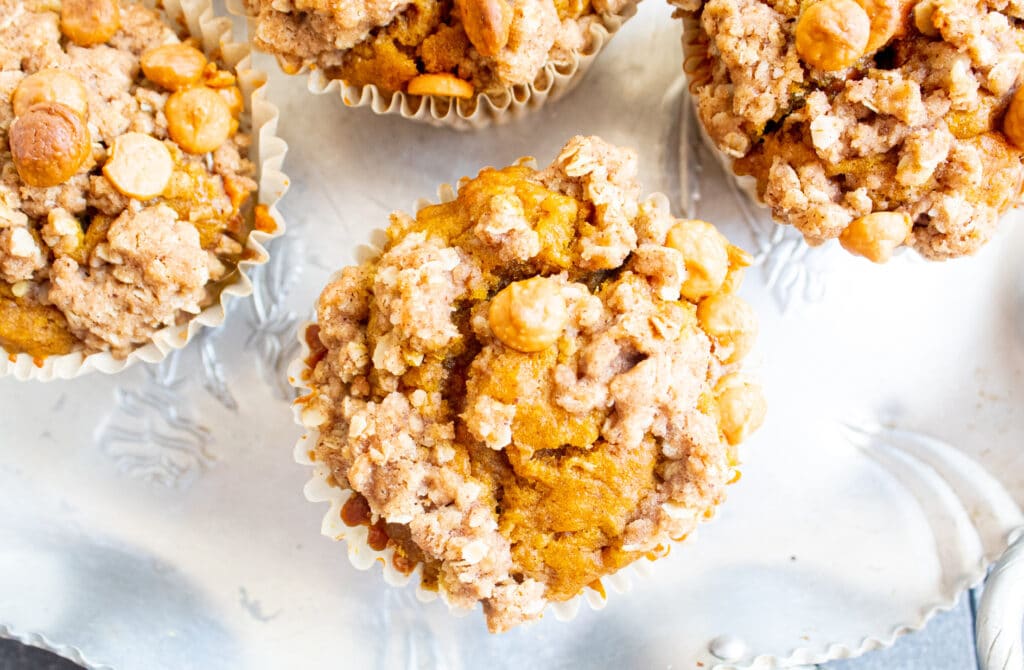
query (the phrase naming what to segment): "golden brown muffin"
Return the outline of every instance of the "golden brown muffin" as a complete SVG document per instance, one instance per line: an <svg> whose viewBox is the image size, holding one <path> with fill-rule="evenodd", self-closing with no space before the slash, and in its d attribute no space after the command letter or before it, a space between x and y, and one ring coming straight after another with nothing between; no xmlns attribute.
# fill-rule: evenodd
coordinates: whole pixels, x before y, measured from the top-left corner
<svg viewBox="0 0 1024 670"><path fill-rule="evenodd" d="M241 95L234 74L212 62L189 41L183 42L162 15L138 3L109 1L24 2L0 0L0 347L8 354L27 353L39 359L67 353L109 351L120 358L151 340L156 330L187 320L214 301L220 285L240 259L248 231L242 211L255 188L254 167L247 157L250 138L239 129Z"/></svg>
<svg viewBox="0 0 1024 670"><path fill-rule="evenodd" d="M688 69L701 121L718 147L734 159L735 173L755 177L759 194L779 221L795 225L812 245L836 238L851 252L884 263L898 246L909 245L931 260L974 254L994 234L1000 214L1018 203L1024 178L1024 95L1018 87L1024 56L1024 15L1018 4L995 0L677 0L685 15L700 26L688 37Z"/></svg>
<svg viewBox="0 0 1024 670"><path fill-rule="evenodd" d="M392 547L395 566L406 572L422 563L424 585L439 589L451 604L468 608L482 601L489 628L499 632L540 616L546 602L569 600L635 560L665 554L671 540L683 538L723 500L725 487L737 476L735 446L760 426L766 408L760 389L737 373L738 364L752 346L757 326L751 308L735 294L750 258L704 221L673 219L662 196L641 200L635 153L591 137L576 137L542 172L523 164L484 171L462 182L455 200L393 217L381 257L341 272L319 296L318 321L306 334L312 348L307 381L311 394L297 401L320 435L314 458L329 467L334 485L353 491L341 513L346 523L371 525L369 544L377 550Z"/></svg>
<svg viewBox="0 0 1024 670"><path fill-rule="evenodd" d="M572 53L581 51L591 40L591 29L607 18L626 14L636 2L629 0L411 0L399 3L365 0L339 4L308 0L284 3L267 0L247 0L248 11L255 19L254 43L257 47L276 55L284 70L294 73L307 64L323 69L330 79L340 79L353 86L374 85L386 93L402 91L410 94L470 98L479 93L495 94L514 86L532 83L547 63L570 63Z"/></svg>

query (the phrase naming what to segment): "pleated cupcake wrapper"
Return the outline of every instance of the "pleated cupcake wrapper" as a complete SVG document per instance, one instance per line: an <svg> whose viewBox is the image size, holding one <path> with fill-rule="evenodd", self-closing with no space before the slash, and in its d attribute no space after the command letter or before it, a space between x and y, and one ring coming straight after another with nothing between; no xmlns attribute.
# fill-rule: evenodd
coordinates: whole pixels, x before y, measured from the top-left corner
<svg viewBox="0 0 1024 670"><path fill-rule="evenodd" d="M375 114L394 115L440 127L469 130L506 123L542 107L546 102L556 100L573 89L583 77L599 53L624 23L636 13L637 2L629 2L618 15L600 15L600 23L592 24L589 31L590 40L582 49L572 52L570 59L564 63L547 62L531 83L511 86L497 94L481 93L465 100L441 96L420 96L399 92L388 94L374 85L354 86L337 79L331 79L319 68L306 65L296 74L307 74L307 90L316 95L337 94L346 107L369 107ZM247 16L243 0L226 0L229 11L240 16ZM249 31L251 36L255 21L249 17Z"/></svg>
<svg viewBox="0 0 1024 670"><path fill-rule="evenodd" d="M691 95L691 100L702 140L743 193L749 197L751 201L767 209L767 206L758 194L757 181L754 177L748 175L738 176L733 169L736 157L722 150L710 136L700 118L696 106L696 98L693 94L696 87L710 80L713 65L708 53L709 44L708 37L703 30L699 20L691 14L683 14L683 27L682 47L683 51L683 68Z"/></svg>
<svg viewBox="0 0 1024 670"><path fill-rule="evenodd" d="M0 377L12 376L20 380L40 380L69 379L92 372L117 373L139 362L155 363L165 358L172 352L183 347L204 327L216 327L224 322L227 302L232 299L251 295L253 288L246 272L268 260L265 244L285 231L285 224L276 205L288 187L288 180L280 170L288 145L277 136L278 108L265 99L266 74L252 69L249 45L232 41L230 18L215 17L211 0L147 0L143 3L152 8L162 6L170 25L186 26L189 35L199 37L206 54L234 71L246 103L245 113L250 121L252 142L249 157L257 166L258 193L256 203L266 206L276 225L272 232L252 230L245 244L245 251L231 282L223 287L216 302L182 324L166 327L156 332L151 341L120 359L107 352L87 354L79 352L37 360L27 354L12 354L0 347Z"/></svg>
<svg viewBox="0 0 1024 670"><path fill-rule="evenodd" d="M377 562L381 565L385 582L392 587L406 587L411 581L415 583L415 596L420 602L427 603L440 598L455 616L465 616L474 610L456 606L447 599L443 591L425 588L422 583L423 564L419 562L411 572L400 571L394 566L395 549L390 543L382 550L373 549L369 543L369 527L365 525L348 526L341 518L342 508L354 493L330 483L331 475L329 467L315 458L315 450L320 437L319 427L326 418L300 401L293 405L294 420L303 428L303 434L295 444L294 457L298 464L312 468L312 475L305 485L303 492L307 500L314 503L328 502L329 506L322 519L321 534L333 540L346 542L348 560L359 570L370 570ZM627 593L633 589L632 574L647 576L651 571L644 558L617 572L600 579L605 588L604 593L588 588L579 595L565 602L549 603L547 607L559 621L569 621L575 618L584 602L593 610L603 609L607 602L607 593ZM301 357L289 364L288 373L290 382L305 395L312 392L305 384L312 370L306 362L311 352L305 340L305 332L312 322L300 326Z"/></svg>
<svg viewBox="0 0 1024 670"><path fill-rule="evenodd" d="M321 434L319 429L327 419L309 400L313 392L310 381L313 371L309 363L312 352L306 337L307 330L314 322L300 324L297 336L300 347L300 355L290 363L287 370L288 380L301 396L293 405L293 418L303 431L294 448L294 459L298 464L312 468L312 475L304 487L304 496L312 503L328 502L329 506L322 520L321 533L336 541L346 541L348 557L353 566L361 570L368 570L376 563L382 564L384 580L391 586L402 587L415 579L417 600L428 603L440 597L457 617L472 611L457 607L448 601L443 592L424 588L421 582L422 564L418 564L412 572L405 573L394 567L394 549L389 545L383 550L373 549L368 542L369 529L366 525L349 526L341 518L341 509L354 492L332 484L329 466L316 460L315 451ZM651 574L650 560L642 558L614 573L600 578L604 593L588 588L569 601L548 603L547 607L559 621L570 621L576 617L584 602L593 610L603 610L610 593L626 593L632 590L634 577L645 578ZM378 257L387 238L385 229L376 229L369 236L369 244L359 246L355 251L357 263L363 263ZM447 183L439 186L437 202L445 203L456 199L457 190ZM416 200L414 211L436 203L428 198ZM533 158L522 158L514 164L536 168ZM695 530L685 540L689 544L696 540ZM650 196L667 200L666 196L655 193ZM697 513L697 519L702 522L704 518Z"/></svg>

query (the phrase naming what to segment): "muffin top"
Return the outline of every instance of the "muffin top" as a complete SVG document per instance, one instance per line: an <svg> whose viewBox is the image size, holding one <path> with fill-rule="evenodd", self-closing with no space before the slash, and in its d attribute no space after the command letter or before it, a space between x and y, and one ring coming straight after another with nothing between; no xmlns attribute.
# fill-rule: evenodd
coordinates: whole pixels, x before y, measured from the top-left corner
<svg viewBox="0 0 1024 670"><path fill-rule="evenodd" d="M1018 202L1024 175L1021 162L1024 143L1024 94L1017 89L1024 57L1024 5L1006 0L726 0L677 0L677 4L699 21L700 32L689 36L687 65L702 122L717 145L735 159L735 172L756 177L759 194L779 220L796 226L813 245L838 237L845 248L877 262L887 260L895 247L908 244L932 260L972 254L993 235L1000 214Z"/></svg>
<svg viewBox="0 0 1024 670"><path fill-rule="evenodd" d="M324 290L318 302L318 324L311 327L310 395L300 400L304 422L320 429L314 458L328 465L335 484L353 491L342 513L347 523L371 523L377 548L393 547L396 568L410 570L421 563L424 585L438 588L452 604L468 608L482 601L489 628L498 632L539 616L547 601L565 601L636 559L664 554L671 539L681 539L722 500L737 463L734 446L760 425L766 408L759 388L736 373L737 365L753 344L757 325L750 307L734 294L751 259L706 222L674 220L662 195L640 200L634 153L593 138L576 137L543 172L522 164L485 171L461 183L456 200L422 208L415 217L394 213L380 258L342 271Z"/></svg>
<svg viewBox="0 0 1024 670"><path fill-rule="evenodd" d="M295 73L304 65L316 65L332 79L340 79L353 86L374 85L386 93L402 91L415 95L434 95L468 98L477 93L498 93L510 87L532 83L547 63L569 64L573 53L585 50L592 41L591 28L605 17L623 12L633 0L415 0L394 2L390 0L360 0L342 3L330 3L313 0L247 0L249 13L257 19L253 42L260 48L276 55L284 70Z"/></svg>
<svg viewBox="0 0 1024 670"><path fill-rule="evenodd" d="M96 0L32 1L0 0L0 346L10 354L25 352L37 358L79 351L89 353L107 350L120 357L150 340L155 330L183 321L213 301L219 282L227 277L241 256L247 230L240 210L255 187L253 165L246 159L249 137L238 129L243 100L234 75L212 63L190 41L182 42L161 15L137 3Z"/></svg>

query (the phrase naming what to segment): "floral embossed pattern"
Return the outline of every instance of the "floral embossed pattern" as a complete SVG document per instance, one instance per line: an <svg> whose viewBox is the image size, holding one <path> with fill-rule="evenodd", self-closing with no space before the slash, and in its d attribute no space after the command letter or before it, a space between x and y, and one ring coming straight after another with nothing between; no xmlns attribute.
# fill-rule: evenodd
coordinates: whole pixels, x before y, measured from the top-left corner
<svg viewBox="0 0 1024 670"><path fill-rule="evenodd" d="M216 462L217 444L209 429L203 426L204 406L195 395L204 389L208 396L233 414L239 411L237 370L231 367L228 358L232 346L223 341L243 340L247 359L255 361L269 390L281 400L290 400L295 397L286 382L285 368L299 348L293 336L299 318L284 305L301 272L303 245L301 236L291 236L272 243L273 261L251 271L255 294L254 299L246 305L232 305L225 329L203 331L197 337L193 347L172 353L158 365L147 369L140 383L125 383L115 388L113 409L103 420L96 436L98 447L128 476L175 488L186 488Z"/></svg>
<svg viewBox="0 0 1024 670"><path fill-rule="evenodd" d="M209 431L198 422L192 407L181 399L188 386L188 377L179 373L179 362L182 352L174 352L158 366L147 370L147 383L137 389L120 387L116 390L114 409L98 431L97 440L99 446L121 471L129 476L175 488L187 487L214 462Z"/></svg>

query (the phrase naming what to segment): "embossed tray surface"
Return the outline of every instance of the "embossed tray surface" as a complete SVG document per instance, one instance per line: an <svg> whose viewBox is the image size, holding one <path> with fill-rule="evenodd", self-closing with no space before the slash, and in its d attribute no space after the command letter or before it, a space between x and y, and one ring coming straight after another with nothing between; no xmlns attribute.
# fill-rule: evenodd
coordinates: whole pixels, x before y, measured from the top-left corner
<svg viewBox="0 0 1024 670"><path fill-rule="evenodd" d="M308 96L302 80L272 73L269 96L280 105L292 189L282 205L289 233L271 246L272 262L256 271L254 298L235 302L225 327L206 333L158 366L46 385L0 379L0 633L51 647L88 665L122 668L433 667L656 667L772 667L850 655L887 643L951 602L1004 550L1024 499L1024 227L1012 220L976 259L930 265L907 253L879 268L829 247L811 250L738 194L696 137L680 74L679 28L662 3L651 2L620 32L577 91L522 122L469 135L345 109L334 98ZM762 337L750 364L766 385L771 408L765 428L744 448L744 476L715 520L632 581L630 593L611 593L602 612L584 608L571 624L551 618L498 637L487 635L481 616L451 617L442 603L418 604L412 589L385 586L378 567L362 573L349 565L344 548L318 535L323 507L305 501L302 490L310 472L292 462L293 427L284 370L295 351L295 328L332 272L348 262L392 211L434 194L438 184L531 154L543 164L575 133L592 133L640 149L644 187L669 194L677 211L712 220L758 256L743 290L761 315Z"/></svg>

